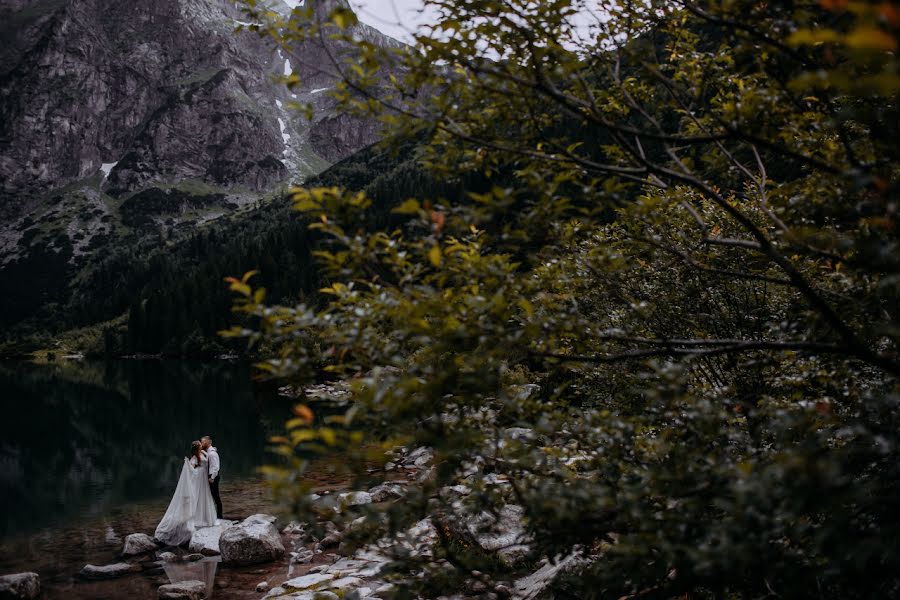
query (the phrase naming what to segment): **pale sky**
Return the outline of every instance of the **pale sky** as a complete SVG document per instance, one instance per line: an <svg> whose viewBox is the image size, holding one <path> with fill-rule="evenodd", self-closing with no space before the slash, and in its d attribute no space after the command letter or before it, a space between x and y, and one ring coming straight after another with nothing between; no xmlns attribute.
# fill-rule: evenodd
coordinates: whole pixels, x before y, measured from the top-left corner
<svg viewBox="0 0 900 600"><path fill-rule="evenodd" d="M424 0L349 0L361 21L376 28L386 34L402 41L411 42L411 34L420 26L429 22L428 15L423 12ZM302 4L302 0L285 0L285 3L292 7Z"/></svg>
<svg viewBox="0 0 900 600"><path fill-rule="evenodd" d="M413 42L412 36L418 28L436 22L435 8L425 8L425 0L349 0L359 19L365 23L396 39L409 43ZM585 9L575 19L577 34L582 40L593 39L590 30L590 24L598 22L596 14ZM302 4L303 0L284 0L286 4L292 7Z"/></svg>
<svg viewBox="0 0 900 600"><path fill-rule="evenodd" d="M423 10L424 0L349 0L360 20L401 41L411 41L411 34L422 25L428 24L435 21L429 18L429 13Z"/></svg>

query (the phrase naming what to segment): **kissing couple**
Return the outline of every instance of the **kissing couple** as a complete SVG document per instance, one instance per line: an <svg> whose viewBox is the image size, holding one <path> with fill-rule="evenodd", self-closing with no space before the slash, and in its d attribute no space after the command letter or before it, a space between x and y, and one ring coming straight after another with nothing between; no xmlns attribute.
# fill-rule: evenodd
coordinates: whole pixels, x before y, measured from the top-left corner
<svg viewBox="0 0 900 600"><path fill-rule="evenodd" d="M220 461L219 456L210 436L204 436L199 440L191 443L190 457L186 457L173 497L161 521L156 529L154 537L159 541L170 546L178 546L189 541L197 529L216 525L216 520L222 518L222 505L219 493L220 469Z"/></svg>

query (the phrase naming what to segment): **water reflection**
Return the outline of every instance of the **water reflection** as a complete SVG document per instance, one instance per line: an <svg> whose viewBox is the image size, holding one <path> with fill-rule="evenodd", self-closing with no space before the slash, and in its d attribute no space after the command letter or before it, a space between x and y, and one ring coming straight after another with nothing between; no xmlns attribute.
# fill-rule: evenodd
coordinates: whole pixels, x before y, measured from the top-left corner
<svg viewBox="0 0 900 600"><path fill-rule="evenodd" d="M216 571L219 564L219 558L208 558L196 562L178 563L173 562L164 564L164 570L166 575L169 579L170 583L175 583L185 581L202 581L206 586L206 594L205 598L208 600L212 598Z"/></svg>
<svg viewBox="0 0 900 600"><path fill-rule="evenodd" d="M249 474L266 459L265 444L271 426L281 422L285 414L285 403L253 386L247 365L224 363L208 364L159 361L117 361L104 363L80 362L48 367L18 364L0 366L0 490L4 509L0 525L0 538L52 526L61 526L77 518L101 517L124 505L138 501L165 497L172 493L190 441L208 433L213 436L222 458L223 485ZM117 537L117 532L107 531L107 537Z"/></svg>

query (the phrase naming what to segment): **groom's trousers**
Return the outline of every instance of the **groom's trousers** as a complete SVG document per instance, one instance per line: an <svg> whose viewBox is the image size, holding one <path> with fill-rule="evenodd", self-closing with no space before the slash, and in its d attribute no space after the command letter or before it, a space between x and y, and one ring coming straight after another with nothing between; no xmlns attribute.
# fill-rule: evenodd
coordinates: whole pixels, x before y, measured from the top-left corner
<svg viewBox="0 0 900 600"><path fill-rule="evenodd" d="M220 482L220 476L216 476L210 485L210 489L213 500L216 508L217 518L222 520L223 513L222 504L220 496L219 486Z"/></svg>

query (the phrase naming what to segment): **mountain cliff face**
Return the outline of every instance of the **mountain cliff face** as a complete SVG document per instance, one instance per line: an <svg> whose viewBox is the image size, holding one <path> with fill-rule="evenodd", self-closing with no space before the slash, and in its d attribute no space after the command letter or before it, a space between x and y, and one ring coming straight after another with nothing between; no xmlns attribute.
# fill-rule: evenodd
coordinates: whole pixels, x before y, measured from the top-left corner
<svg viewBox="0 0 900 600"><path fill-rule="evenodd" d="M330 117L325 96L319 92L333 83L327 75L307 67L301 75L302 85L290 94L273 76L292 73L294 65L324 65L323 52L340 50L309 45L287 55L250 31L234 32L243 15L229 0L162 0L124 3L116 0L40 0L33 2L4 0L0 20L5 21L3 59L0 73L0 175L5 193L57 187L97 173L105 163L111 186L118 191L129 191L153 182L197 178L210 184L243 185L256 190L267 189L291 175L304 176L320 171L326 163L342 158L375 139L372 134L357 137L358 145L348 146L346 141L355 135L329 127L342 141L332 145L330 135L309 136L317 127L300 126L284 108L289 101L315 102L320 119ZM386 44L395 42L372 31L375 42Z"/></svg>
<svg viewBox="0 0 900 600"><path fill-rule="evenodd" d="M240 213L279 193L287 184L310 176L378 139L377 126L337 114L328 91L335 78L322 68L331 56L347 56L348 49L328 40L307 43L288 51L247 29L246 17L231 0L162 0L127 2L116 0L0 0L0 277L40 276L41 297L18 302L4 322L27 316L33 305L64 300L67 280L111 244L126 244L155 235L169 242L194 227L227 214ZM361 24L354 33L382 46L399 43ZM319 17L347 0L308 0ZM290 107L309 103L316 109L311 122ZM296 73L302 82L290 90L276 79ZM271 8L287 15L291 9L281 0L270 0Z"/></svg>

